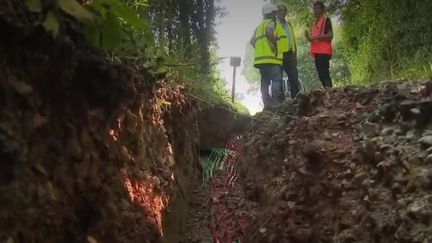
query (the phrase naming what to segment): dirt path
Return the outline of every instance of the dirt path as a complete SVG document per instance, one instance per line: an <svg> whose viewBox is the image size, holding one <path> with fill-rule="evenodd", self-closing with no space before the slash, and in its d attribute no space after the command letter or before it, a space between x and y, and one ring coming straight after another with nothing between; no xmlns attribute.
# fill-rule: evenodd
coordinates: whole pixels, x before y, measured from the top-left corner
<svg viewBox="0 0 432 243"><path fill-rule="evenodd" d="M199 180L197 180L195 186L192 196L189 210L186 231L186 240L179 243L213 243L211 233L209 228L210 220L210 209L208 203L210 197L209 194L209 190L208 186L203 183Z"/></svg>

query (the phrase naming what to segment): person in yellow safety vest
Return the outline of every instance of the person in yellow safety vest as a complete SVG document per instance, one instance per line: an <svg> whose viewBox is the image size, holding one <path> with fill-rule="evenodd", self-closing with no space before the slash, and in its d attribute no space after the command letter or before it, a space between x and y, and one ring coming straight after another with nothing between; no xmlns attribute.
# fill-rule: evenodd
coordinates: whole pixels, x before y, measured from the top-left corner
<svg viewBox="0 0 432 243"><path fill-rule="evenodd" d="M290 90L291 98L295 98L299 91L299 86L297 64L297 49L293 26L291 24L286 18L287 14L287 7L283 4L278 4L277 18L279 22L282 26L286 34L287 38L283 39L283 43L286 47L287 51L283 53L283 60L282 69L287 73Z"/></svg>
<svg viewBox="0 0 432 243"><path fill-rule="evenodd" d="M285 31L275 18L276 16L277 9L276 5L267 2L262 8L263 20L257 27L250 41L251 45L255 48L255 52L254 67L259 69L261 76L261 92L264 105L264 110L275 108L281 104L283 100L282 85L283 78L282 77L282 70L281 68L283 60L283 53L287 51L288 46L283 44L286 40L287 37ZM271 96L270 93L269 86L271 86Z"/></svg>

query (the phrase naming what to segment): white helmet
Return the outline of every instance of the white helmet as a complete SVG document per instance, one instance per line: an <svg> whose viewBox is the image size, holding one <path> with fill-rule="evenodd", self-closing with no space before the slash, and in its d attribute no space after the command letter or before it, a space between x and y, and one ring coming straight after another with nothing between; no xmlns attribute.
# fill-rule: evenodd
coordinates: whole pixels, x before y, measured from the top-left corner
<svg viewBox="0 0 432 243"><path fill-rule="evenodd" d="M278 10L276 5L275 5L271 3L267 3L263 5L262 10L262 15L264 16Z"/></svg>

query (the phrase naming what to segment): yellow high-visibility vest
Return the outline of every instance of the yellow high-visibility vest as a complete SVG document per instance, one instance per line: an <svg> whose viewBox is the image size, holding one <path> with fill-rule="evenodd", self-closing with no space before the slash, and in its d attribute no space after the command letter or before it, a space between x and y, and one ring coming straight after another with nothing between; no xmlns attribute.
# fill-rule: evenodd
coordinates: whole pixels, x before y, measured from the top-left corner
<svg viewBox="0 0 432 243"><path fill-rule="evenodd" d="M287 36L283 28L279 22L272 19L264 19L257 27L255 33L255 55L254 66L261 64L275 64L282 65L283 56L283 52L287 52L289 47L286 40ZM267 39L266 32L266 27L271 21L275 21L275 26L274 33L276 37L278 50L276 54L271 48L269 40Z"/></svg>

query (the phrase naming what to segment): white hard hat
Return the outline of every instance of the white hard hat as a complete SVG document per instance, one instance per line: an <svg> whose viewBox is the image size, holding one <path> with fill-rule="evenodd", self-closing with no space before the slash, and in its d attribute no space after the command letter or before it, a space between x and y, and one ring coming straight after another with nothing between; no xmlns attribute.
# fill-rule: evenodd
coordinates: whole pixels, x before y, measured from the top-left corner
<svg viewBox="0 0 432 243"><path fill-rule="evenodd" d="M262 10L262 15L264 16L278 10L276 5L275 5L271 3L267 3L263 5Z"/></svg>

